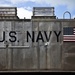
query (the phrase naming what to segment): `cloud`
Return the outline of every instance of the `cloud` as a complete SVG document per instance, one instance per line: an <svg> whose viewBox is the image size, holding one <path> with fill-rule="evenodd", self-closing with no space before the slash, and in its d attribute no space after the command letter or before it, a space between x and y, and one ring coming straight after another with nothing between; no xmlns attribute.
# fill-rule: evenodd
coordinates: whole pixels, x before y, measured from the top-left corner
<svg viewBox="0 0 75 75"><path fill-rule="evenodd" d="M0 7L9 7L10 6L11 8L11 5L7 4L0 4Z"/></svg>
<svg viewBox="0 0 75 75"><path fill-rule="evenodd" d="M37 2L37 0L6 0L4 1L11 2L13 4L15 4L25 2Z"/></svg>
<svg viewBox="0 0 75 75"><path fill-rule="evenodd" d="M30 7L22 7L18 8L16 5L17 9L17 15L20 19L24 19L24 17L28 19L30 19L32 15L32 8ZM6 2L1 1L0 3L0 7L13 7L15 5L11 3L9 4ZM11 0L15 2L16 1L17 3L17 0ZM8 1L10 0L5 0Z"/></svg>
<svg viewBox="0 0 75 75"><path fill-rule="evenodd" d="M17 8L17 14L19 18L20 16L20 19L24 19L25 16L26 19L30 19L32 15L32 11L30 11L22 7L21 8Z"/></svg>
<svg viewBox="0 0 75 75"><path fill-rule="evenodd" d="M28 6L29 7L23 7L27 10L33 11L32 10L32 8Z"/></svg>
<svg viewBox="0 0 75 75"><path fill-rule="evenodd" d="M66 5L68 9L72 10L74 8L75 4L75 0L4 0L10 2L14 4L20 3L24 2L22 3L27 2L33 2L41 4L46 3L44 4L48 4L52 6L53 6Z"/></svg>
<svg viewBox="0 0 75 75"><path fill-rule="evenodd" d="M25 4L23 3L29 2L33 2L39 4L47 4L48 6L57 7L55 6L59 7L59 5L63 5L66 6L68 11L74 11L75 10L74 6L75 8L75 0L1 0L0 2L0 6L14 6L18 7L20 4L20 8L17 8L18 12L17 12L19 17L21 18L28 17L26 18L31 18L32 12L32 8L30 7L25 7L27 6L23 7L22 4L22 3Z"/></svg>
<svg viewBox="0 0 75 75"><path fill-rule="evenodd" d="M13 5L12 4L2 3L4 4L0 3L0 7L13 7Z"/></svg>

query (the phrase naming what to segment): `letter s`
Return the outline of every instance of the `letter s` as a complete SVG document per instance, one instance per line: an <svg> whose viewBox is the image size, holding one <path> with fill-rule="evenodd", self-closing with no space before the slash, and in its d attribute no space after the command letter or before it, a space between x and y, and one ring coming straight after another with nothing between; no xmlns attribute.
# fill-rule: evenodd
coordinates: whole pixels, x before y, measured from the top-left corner
<svg viewBox="0 0 75 75"><path fill-rule="evenodd" d="M13 39L9 39L10 42L15 42L17 38L16 38L15 34L16 36L16 32L14 31L10 31L9 35L11 38L15 38Z"/></svg>

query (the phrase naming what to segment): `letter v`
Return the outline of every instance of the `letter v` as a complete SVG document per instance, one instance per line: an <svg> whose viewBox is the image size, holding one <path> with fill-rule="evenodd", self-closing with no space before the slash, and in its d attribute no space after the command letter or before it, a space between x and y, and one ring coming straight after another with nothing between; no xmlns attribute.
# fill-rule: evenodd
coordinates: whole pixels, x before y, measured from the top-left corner
<svg viewBox="0 0 75 75"><path fill-rule="evenodd" d="M53 31L50 31L49 36L48 38L47 34L45 30L44 32L47 42L49 42L52 32Z"/></svg>

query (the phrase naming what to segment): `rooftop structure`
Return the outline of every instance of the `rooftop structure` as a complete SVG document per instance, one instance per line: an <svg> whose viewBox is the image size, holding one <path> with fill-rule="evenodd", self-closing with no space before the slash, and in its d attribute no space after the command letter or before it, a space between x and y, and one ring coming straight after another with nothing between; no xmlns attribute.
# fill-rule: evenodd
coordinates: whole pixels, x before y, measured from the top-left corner
<svg viewBox="0 0 75 75"><path fill-rule="evenodd" d="M0 7L0 19L18 19L17 12L17 8L15 7Z"/></svg>
<svg viewBox="0 0 75 75"><path fill-rule="evenodd" d="M55 16L54 11L54 7L34 7L33 10L33 17L48 17L52 19L53 17L53 19L57 17Z"/></svg>

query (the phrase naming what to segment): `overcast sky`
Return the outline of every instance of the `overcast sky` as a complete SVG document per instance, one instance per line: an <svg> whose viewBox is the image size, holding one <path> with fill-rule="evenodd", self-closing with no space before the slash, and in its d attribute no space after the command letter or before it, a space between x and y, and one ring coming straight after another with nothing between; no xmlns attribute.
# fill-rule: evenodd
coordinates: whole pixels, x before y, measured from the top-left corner
<svg viewBox="0 0 75 75"><path fill-rule="evenodd" d="M71 17L74 18L75 16L75 0L0 0L0 6L6 6L17 7L17 15L21 18L25 18L23 17L30 18L31 18L33 9L33 7L54 7L55 9L55 14L59 19L62 18L63 18L63 14L65 11L69 11L71 13ZM68 13L67 15L69 16ZM69 17L68 16L68 18L69 18Z"/></svg>

